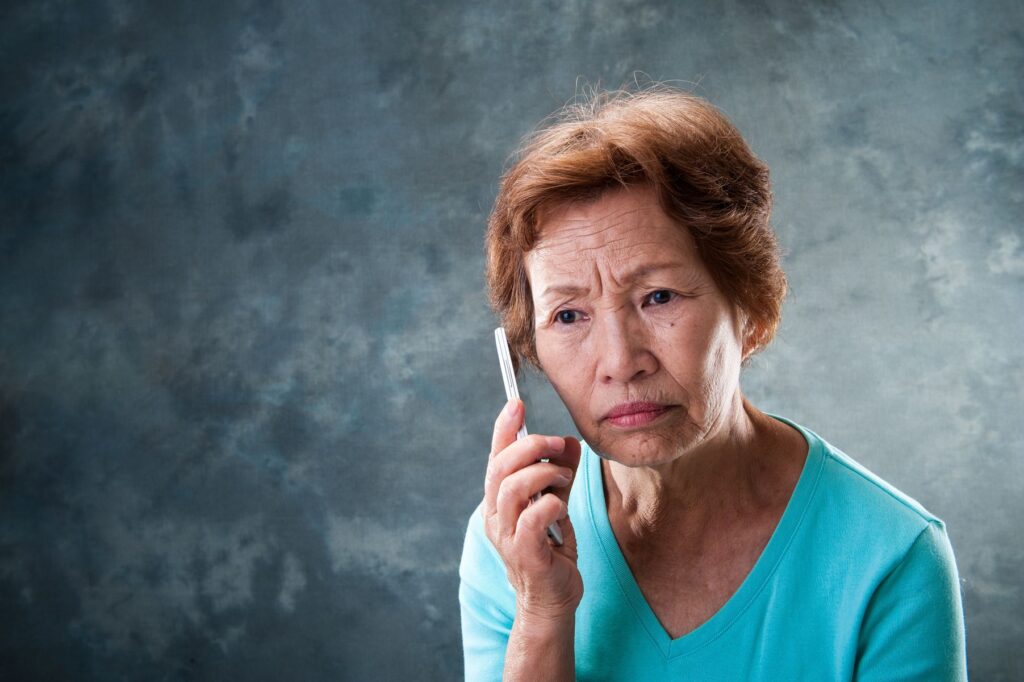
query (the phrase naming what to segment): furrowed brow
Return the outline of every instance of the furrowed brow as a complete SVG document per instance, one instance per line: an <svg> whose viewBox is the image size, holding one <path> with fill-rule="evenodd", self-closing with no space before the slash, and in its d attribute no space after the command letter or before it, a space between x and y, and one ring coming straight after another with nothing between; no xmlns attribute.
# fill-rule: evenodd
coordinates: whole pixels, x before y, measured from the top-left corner
<svg viewBox="0 0 1024 682"><path fill-rule="evenodd" d="M655 272L666 270L680 269L685 266L680 263L670 262L672 263L660 263L643 265L626 274L623 278L623 282L633 282L644 278ZM565 295L577 295L589 291L588 287L584 287L568 284L554 284L544 289L541 295L541 299L549 299L558 294Z"/></svg>

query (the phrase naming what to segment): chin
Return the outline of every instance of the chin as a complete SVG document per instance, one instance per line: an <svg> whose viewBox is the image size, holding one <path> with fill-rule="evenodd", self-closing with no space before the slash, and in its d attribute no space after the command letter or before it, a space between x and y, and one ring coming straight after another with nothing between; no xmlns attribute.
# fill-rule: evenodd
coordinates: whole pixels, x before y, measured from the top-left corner
<svg viewBox="0 0 1024 682"><path fill-rule="evenodd" d="M678 458L683 452L681 438L677 432L672 436L653 430L637 430L632 431L611 433L598 433L593 440L586 439L591 448L599 457L629 467L648 467L666 464Z"/></svg>

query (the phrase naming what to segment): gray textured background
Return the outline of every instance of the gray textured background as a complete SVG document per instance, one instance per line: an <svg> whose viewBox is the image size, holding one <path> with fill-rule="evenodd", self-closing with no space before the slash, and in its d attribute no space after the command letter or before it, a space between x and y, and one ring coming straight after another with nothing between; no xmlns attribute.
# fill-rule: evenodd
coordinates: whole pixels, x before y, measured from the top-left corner
<svg viewBox="0 0 1024 682"><path fill-rule="evenodd" d="M96 679L455 679L462 674L456 574L465 522L480 496L492 421L504 401L483 290L482 227L507 155L525 132L587 82L617 86L635 77L684 81L727 111L774 173L777 226L792 287L778 341L745 373L745 387L758 406L803 422L945 518L963 577L972 678L980 680L1024 679L1024 547L1022 543L1024 240L1024 4L1016 1L886 3L840 2L323 2L4 2L0 23L0 679ZM572 422L542 378L528 375L523 384L532 431L572 434Z"/></svg>

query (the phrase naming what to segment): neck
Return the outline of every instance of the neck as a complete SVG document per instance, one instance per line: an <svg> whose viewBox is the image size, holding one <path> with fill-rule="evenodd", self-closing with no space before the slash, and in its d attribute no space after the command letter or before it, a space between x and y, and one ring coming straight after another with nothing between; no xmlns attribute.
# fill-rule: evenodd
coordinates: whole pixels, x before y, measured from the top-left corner
<svg viewBox="0 0 1024 682"><path fill-rule="evenodd" d="M610 460L603 460L606 494L610 513L623 520L637 537L656 535L659 531L677 532L682 525L697 530L744 518L778 502L784 487L779 482L793 471L786 468L783 453L799 448L792 437L804 442L799 434L756 409L738 392L731 408L721 423L714 426L703 441L670 462L653 466L629 467ZM796 465L791 456L788 463Z"/></svg>

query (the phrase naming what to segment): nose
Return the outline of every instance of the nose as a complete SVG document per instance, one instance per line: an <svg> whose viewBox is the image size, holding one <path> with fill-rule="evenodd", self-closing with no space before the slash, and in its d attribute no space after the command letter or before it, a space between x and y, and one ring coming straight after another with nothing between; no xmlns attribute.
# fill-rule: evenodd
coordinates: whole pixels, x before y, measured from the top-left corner
<svg viewBox="0 0 1024 682"><path fill-rule="evenodd" d="M605 311L603 315L599 315L600 322L597 329L598 365L598 377L604 383L631 383L657 372L658 362L651 349L651 340L641 321L624 308L614 311Z"/></svg>

